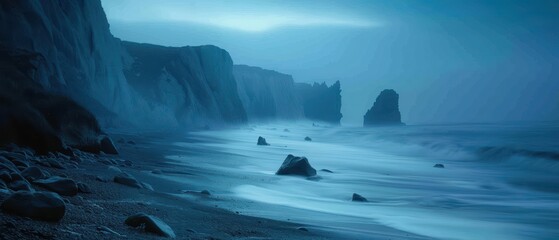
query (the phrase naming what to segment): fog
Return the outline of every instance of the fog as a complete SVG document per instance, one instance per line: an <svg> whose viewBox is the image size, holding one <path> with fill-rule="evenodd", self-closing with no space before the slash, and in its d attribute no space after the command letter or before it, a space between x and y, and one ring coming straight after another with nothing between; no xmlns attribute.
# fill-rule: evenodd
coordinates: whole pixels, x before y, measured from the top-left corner
<svg viewBox="0 0 559 240"><path fill-rule="evenodd" d="M227 49L236 64L246 64L275 70L292 75L296 82L333 82L340 80L342 87L342 125L361 125L363 116L381 90L391 88L399 92L402 120L408 124L421 123L534 121L559 120L559 3L552 1L493 1L489 3L481 1L432 1L428 3L397 1L293 1L288 3L277 1L167 1L163 4L159 1L104 0L103 4L113 33L116 37L126 40L172 46L199 45L212 44Z"/></svg>

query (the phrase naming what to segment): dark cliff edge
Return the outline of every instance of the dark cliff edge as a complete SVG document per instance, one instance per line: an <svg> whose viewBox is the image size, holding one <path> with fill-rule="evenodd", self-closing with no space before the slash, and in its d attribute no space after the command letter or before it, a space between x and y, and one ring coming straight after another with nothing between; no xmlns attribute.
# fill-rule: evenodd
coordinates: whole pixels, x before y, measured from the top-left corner
<svg viewBox="0 0 559 240"><path fill-rule="evenodd" d="M320 84L316 83L312 84L302 83L296 83L296 89L297 93L302 103L305 117L311 120L320 121L339 125L342 117L341 110L341 93L340 82L338 81L329 87L324 83Z"/></svg>
<svg viewBox="0 0 559 240"><path fill-rule="evenodd" d="M303 108L295 90L295 84L292 77L289 75L270 70L244 65L234 65L233 71L237 84L239 95L250 121L294 120L303 118Z"/></svg>
<svg viewBox="0 0 559 240"><path fill-rule="evenodd" d="M394 125L404 125L401 121L401 115L399 109L399 96L394 90L390 89L385 89L378 95L372 107L368 110L364 116L364 126L371 126Z"/></svg>

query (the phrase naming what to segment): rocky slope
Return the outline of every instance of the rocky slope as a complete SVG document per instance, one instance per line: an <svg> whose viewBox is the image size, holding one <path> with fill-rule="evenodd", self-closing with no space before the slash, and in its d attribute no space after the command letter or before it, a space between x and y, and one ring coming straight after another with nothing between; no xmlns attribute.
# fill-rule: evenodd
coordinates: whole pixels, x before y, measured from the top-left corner
<svg viewBox="0 0 559 240"><path fill-rule="evenodd" d="M301 83L296 84L296 91L303 104L304 114L306 118L313 120L326 122L334 124L339 124L342 117L341 110L341 94L340 82L338 81L329 87L324 83L320 84L316 83L313 84Z"/></svg>
<svg viewBox="0 0 559 240"><path fill-rule="evenodd" d="M132 87L141 97L149 102L152 109L167 117L166 121L195 126L201 126L228 123L246 123L246 114L237 92L237 86L232 71L233 64L230 55L224 50L214 46L184 47L166 47L148 44L141 44L130 42L122 42L125 76Z"/></svg>
<svg viewBox="0 0 559 240"><path fill-rule="evenodd" d="M385 89L379 94L374 103L371 109L368 110L364 116L364 126L385 125L401 125L401 115L399 109L399 96L394 90L390 89Z"/></svg>
<svg viewBox="0 0 559 240"><path fill-rule="evenodd" d="M237 82L239 96L247 113L248 119L252 121L281 120L293 120L303 118L303 109L296 93L293 78L289 75L270 70L244 65L234 65L233 69L233 73Z"/></svg>

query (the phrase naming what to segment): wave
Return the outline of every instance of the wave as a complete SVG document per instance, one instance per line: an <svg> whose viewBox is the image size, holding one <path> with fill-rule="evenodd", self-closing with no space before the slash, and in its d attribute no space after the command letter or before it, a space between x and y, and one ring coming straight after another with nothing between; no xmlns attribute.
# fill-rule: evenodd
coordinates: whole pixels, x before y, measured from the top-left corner
<svg viewBox="0 0 559 240"><path fill-rule="evenodd" d="M484 146L486 147L480 147L476 152L479 156L483 158L498 159L506 159L515 156L519 156L533 158L540 158L559 161L559 152L543 151L539 151L522 149L518 149L507 147Z"/></svg>

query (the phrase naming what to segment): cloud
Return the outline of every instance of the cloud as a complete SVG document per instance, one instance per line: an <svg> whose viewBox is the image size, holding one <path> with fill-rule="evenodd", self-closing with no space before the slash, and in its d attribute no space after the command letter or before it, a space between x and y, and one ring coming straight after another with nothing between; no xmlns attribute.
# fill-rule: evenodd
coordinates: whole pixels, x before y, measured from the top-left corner
<svg viewBox="0 0 559 240"><path fill-rule="evenodd" d="M361 28L379 27L381 23L350 13L342 13L330 9L319 11L308 7L287 7L283 5L233 4L229 2L192 1L180 2L164 2L165 4L149 1L105 0L103 3L110 21L133 22L160 22L191 23L248 32L260 32L289 27L322 27L327 26Z"/></svg>

